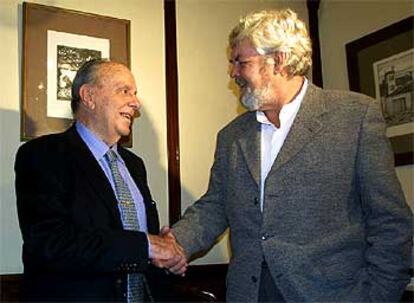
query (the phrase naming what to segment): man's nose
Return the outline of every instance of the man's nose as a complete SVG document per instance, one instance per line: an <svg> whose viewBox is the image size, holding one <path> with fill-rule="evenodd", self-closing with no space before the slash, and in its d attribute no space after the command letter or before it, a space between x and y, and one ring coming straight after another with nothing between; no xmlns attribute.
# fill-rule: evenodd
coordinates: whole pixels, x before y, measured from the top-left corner
<svg viewBox="0 0 414 303"><path fill-rule="evenodd" d="M134 110L138 110L141 107L142 103L140 99L137 97L139 96L133 95L131 100L128 105L134 109Z"/></svg>
<svg viewBox="0 0 414 303"><path fill-rule="evenodd" d="M239 72L237 64L231 63L229 65L229 76L234 79L235 78L238 76L239 76Z"/></svg>

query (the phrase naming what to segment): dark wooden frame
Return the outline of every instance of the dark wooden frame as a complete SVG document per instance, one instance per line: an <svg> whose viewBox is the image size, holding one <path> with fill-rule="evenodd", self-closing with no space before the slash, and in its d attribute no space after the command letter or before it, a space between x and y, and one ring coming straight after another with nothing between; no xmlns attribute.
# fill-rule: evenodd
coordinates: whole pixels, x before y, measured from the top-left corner
<svg viewBox="0 0 414 303"><path fill-rule="evenodd" d="M180 168L180 156L179 133L179 114L177 58L176 27L176 19L175 0L164 0L164 13L165 35L166 77L166 94L167 100L166 104L167 120L167 141L168 163L168 183L169 205L169 224L171 225L178 221L181 217L181 191Z"/></svg>
<svg viewBox="0 0 414 303"><path fill-rule="evenodd" d="M346 44L347 63L349 84L351 90L364 93L375 98L373 77L373 73L369 74L364 67L369 66L372 68L372 63L382 59L409 49L413 48L413 33L414 15L407 18ZM396 166L413 164L414 159L413 148L413 140L414 134L409 133L399 136L391 137L390 140L394 150L395 162ZM364 60L360 59L361 54L364 54ZM362 70L365 75L360 75Z"/></svg>
<svg viewBox="0 0 414 303"><path fill-rule="evenodd" d="M319 87L323 87L323 81L322 66L320 45L319 32L319 26L318 13L320 4L320 0L307 0L308 15L309 25L309 35L311 39L312 43L312 82Z"/></svg>
<svg viewBox="0 0 414 303"><path fill-rule="evenodd" d="M21 121L21 140L28 140L45 134L63 131L71 125L73 119L51 118L46 115L47 98L46 93L47 89L39 90L37 86L41 81L46 89L47 81L47 30L52 30L69 33L110 39L110 59L130 66L130 21L126 20L54 7L25 2L23 2L23 27L22 98ZM130 136L126 140L126 145L130 146Z"/></svg>

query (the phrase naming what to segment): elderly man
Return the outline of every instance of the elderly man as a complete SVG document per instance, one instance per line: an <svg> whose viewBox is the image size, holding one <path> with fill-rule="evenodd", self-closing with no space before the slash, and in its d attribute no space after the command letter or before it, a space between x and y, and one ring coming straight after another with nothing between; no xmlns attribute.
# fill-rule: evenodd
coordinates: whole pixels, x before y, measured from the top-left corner
<svg viewBox="0 0 414 303"><path fill-rule="evenodd" d="M385 127L378 103L369 97L355 93L323 90L310 83L305 76L311 65L311 44L305 25L292 10L265 11L248 15L230 33L231 60L231 75L241 89L241 101L248 111L228 124L218 135L216 152L207 193L191 207L187 209L183 217L174 227L169 237L175 236L188 256L211 246L219 235L229 226L232 253L227 276L227 301L232 302L267 302L302 301L325 302L347 301L360 302L398 301L409 278L408 272L412 234L412 217L395 174L393 159L389 143L384 133ZM179 271L180 263L171 264L172 268Z"/></svg>
<svg viewBox="0 0 414 303"><path fill-rule="evenodd" d="M41 137L24 144L17 153L15 166L18 215L23 238L24 286L24 301L84 301L141 302L151 297L145 276L155 271L150 264L149 258L166 259L183 264L182 249L170 238L163 238L153 235L160 231L156 205L151 196L143 161L136 155L116 144L120 138L129 134L134 116L140 106L134 77L126 66L111 61L95 60L84 64L77 73L72 88L72 108L76 122L66 132Z"/></svg>

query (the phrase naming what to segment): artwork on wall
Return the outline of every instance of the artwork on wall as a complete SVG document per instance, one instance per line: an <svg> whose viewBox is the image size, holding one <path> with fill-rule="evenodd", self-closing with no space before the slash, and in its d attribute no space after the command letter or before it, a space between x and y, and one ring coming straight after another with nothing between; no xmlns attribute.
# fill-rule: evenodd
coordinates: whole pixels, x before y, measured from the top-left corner
<svg viewBox="0 0 414 303"><path fill-rule="evenodd" d="M92 59L109 59L110 43L109 39L96 38L84 35L73 34L48 30L47 33L47 56L48 60L47 71L47 117L51 117L71 119L72 116L70 104L71 96L71 89L72 83L77 71L83 63Z"/></svg>
<svg viewBox="0 0 414 303"><path fill-rule="evenodd" d="M414 61L414 49L412 48L408 50L378 61L373 64L375 81L376 98L381 101L382 109L387 126L388 127L399 125L411 122L413 121L413 100L414 88L413 83Z"/></svg>
<svg viewBox="0 0 414 303"><path fill-rule="evenodd" d="M351 90L364 93L380 101L381 107L387 126L387 135L390 139L394 152L396 166L413 164L414 160L413 148L414 144L414 34L413 26L414 22L414 15L351 42L346 45L349 84Z"/></svg>
<svg viewBox="0 0 414 303"><path fill-rule="evenodd" d="M28 140L46 134L60 132L69 127L73 123L70 105L72 82L79 67L85 62L92 59L111 59L130 66L130 21L54 7L24 2L23 7L23 52L21 130L21 140ZM131 136L120 139L125 146L132 146Z"/></svg>

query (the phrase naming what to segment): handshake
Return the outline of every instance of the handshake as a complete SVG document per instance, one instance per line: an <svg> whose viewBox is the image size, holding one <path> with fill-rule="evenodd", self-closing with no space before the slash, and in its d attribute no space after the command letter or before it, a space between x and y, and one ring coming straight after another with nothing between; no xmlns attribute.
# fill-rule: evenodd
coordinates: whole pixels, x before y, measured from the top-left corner
<svg viewBox="0 0 414 303"><path fill-rule="evenodd" d="M150 257L153 264L158 267L167 269L170 272L179 275L184 276L187 268L187 258L185 254L184 249L177 243L176 239L171 230L168 226L164 226L161 230L159 235L154 235L148 234L148 238L150 243L151 249L151 253Z"/></svg>

